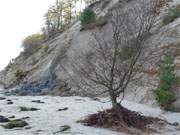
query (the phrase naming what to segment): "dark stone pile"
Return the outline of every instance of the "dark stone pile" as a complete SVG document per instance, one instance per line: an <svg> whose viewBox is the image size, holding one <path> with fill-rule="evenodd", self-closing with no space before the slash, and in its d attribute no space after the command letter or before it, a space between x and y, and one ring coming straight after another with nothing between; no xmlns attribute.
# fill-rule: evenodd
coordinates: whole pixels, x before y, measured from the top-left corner
<svg viewBox="0 0 180 135"><path fill-rule="evenodd" d="M31 95L29 96L41 95L54 88L56 84L56 81L51 78L53 77L48 77L44 78L38 81L30 82L25 82L8 91L4 94L7 95L15 95L26 96L29 95L27 96Z"/></svg>
<svg viewBox="0 0 180 135"><path fill-rule="evenodd" d="M0 115L0 123L9 122L9 119L5 117Z"/></svg>

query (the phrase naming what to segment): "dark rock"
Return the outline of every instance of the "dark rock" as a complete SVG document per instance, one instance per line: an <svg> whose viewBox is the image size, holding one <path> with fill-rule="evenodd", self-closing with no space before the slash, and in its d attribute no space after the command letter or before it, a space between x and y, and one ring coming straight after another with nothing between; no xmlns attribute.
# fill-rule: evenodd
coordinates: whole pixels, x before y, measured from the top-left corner
<svg viewBox="0 0 180 135"><path fill-rule="evenodd" d="M4 95L8 96L13 95L9 92L11 91L7 91L3 93L5 94Z"/></svg>
<svg viewBox="0 0 180 135"><path fill-rule="evenodd" d="M61 127L60 132L63 132L69 130L71 127L68 125L64 125L60 127L60 129Z"/></svg>
<svg viewBox="0 0 180 135"><path fill-rule="evenodd" d="M87 100L81 99L74 99L77 101L84 101L85 102Z"/></svg>
<svg viewBox="0 0 180 135"><path fill-rule="evenodd" d="M19 119L15 120L13 120L6 124L7 125L1 125L6 129L10 129L17 128L21 128L27 126L28 124L26 121Z"/></svg>
<svg viewBox="0 0 180 135"><path fill-rule="evenodd" d="M8 101L7 104L10 105L14 103L12 101Z"/></svg>
<svg viewBox="0 0 180 135"><path fill-rule="evenodd" d="M179 126L179 123L177 122L175 122L171 125L175 126Z"/></svg>
<svg viewBox="0 0 180 135"><path fill-rule="evenodd" d="M23 119L23 120L31 118L28 116L26 117L21 118Z"/></svg>
<svg viewBox="0 0 180 135"><path fill-rule="evenodd" d="M10 119L11 119L15 118L14 114L13 116L7 117Z"/></svg>
<svg viewBox="0 0 180 135"><path fill-rule="evenodd" d="M69 125L65 125L61 126L59 131L52 133L55 134L56 134L67 131L68 130L71 128Z"/></svg>
<svg viewBox="0 0 180 135"><path fill-rule="evenodd" d="M96 97L95 97L91 99L95 101L100 101L100 99Z"/></svg>
<svg viewBox="0 0 180 135"><path fill-rule="evenodd" d="M37 103L46 103L39 100L33 100L30 102Z"/></svg>
<svg viewBox="0 0 180 135"><path fill-rule="evenodd" d="M33 133L38 134L41 132L43 132L43 130L37 130Z"/></svg>
<svg viewBox="0 0 180 135"><path fill-rule="evenodd" d="M0 115L0 123L9 122L9 119L5 117Z"/></svg>
<svg viewBox="0 0 180 135"><path fill-rule="evenodd" d="M0 100L5 100L7 98L3 97L0 97Z"/></svg>
<svg viewBox="0 0 180 135"><path fill-rule="evenodd" d="M14 88L5 93L5 95L16 95L25 96L29 95L34 96L40 95L47 92L55 87L56 83L55 79L51 78L53 77L48 76L48 77L43 78L40 80L32 82L25 82L20 84Z"/></svg>
<svg viewBox="0 0 180 135"><path fill-rule="evenodd" d="M63 108L56 110L58 111L64 111L68 110L68 107Z"/></svg>
<svg viewBox="0 0 180 135"><path fill-rule="evenodd" d="M27 130L32 129L33 128L29 126L29 127L24 128Z"/></svg>
<svg viewBox="0 0 180 135"><path fill-rule="evenodd" d="M12 100L8 99L7 102L8 106L9 105L13 104Z"/></svg>
<svg viewBox="0 0 180 135"><path fill-rule="evenodd" d="M34 108L22 107L20 107L20 111L37 111L41 109Z"/></svg>

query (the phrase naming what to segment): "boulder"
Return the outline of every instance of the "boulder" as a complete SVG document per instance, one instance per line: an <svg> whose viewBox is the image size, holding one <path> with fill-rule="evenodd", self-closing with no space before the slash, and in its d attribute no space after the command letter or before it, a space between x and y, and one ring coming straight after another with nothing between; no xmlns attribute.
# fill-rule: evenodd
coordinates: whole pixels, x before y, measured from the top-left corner
<svg viewBox="0 0 180 135"><path fill-rule="evenodd" d="M58 111L64 111L68 110L68 107L63 108L56 110Z"/></svg>
<svg viewBox="0 0 180 135"><path fill-rule="evenodd" d="M0 100L5 100L7 98L3 97L0 97Z"/></svg>
<svg viewBox="0 0 180 135"><path fill-rule="evenodd" d="M5 117L0 115L0 123L9 122L9 119Z"/></svg>
<svg viewBox="0 0 180 135"><path fill-rule="evenodd" d="M46 103L40 100L33 100L30 102L37 103L42 103L40 104L44 103Z"/></svg>
<svg viewBox="0 0 180 135"><path fill-rule="evenodd" d="M20 107L20 111L38 111L40 109L35 108L31 107L33 108L25 107Z"/></svg>
<svg viewBox="0 0 180 135"><path fill-rule="evenodd" d="M15 120L13 120L8 123L5 125L2 126L6 129L20 128L27 126L28 124L26 121L19 119Z"/></svg>

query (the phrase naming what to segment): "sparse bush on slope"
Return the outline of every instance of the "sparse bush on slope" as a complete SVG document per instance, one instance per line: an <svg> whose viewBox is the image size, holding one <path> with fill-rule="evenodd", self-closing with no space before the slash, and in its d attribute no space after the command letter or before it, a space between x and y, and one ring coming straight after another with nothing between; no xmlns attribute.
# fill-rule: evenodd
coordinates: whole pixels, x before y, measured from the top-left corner
<svg viewBox="0 0 180 135"><path fill-rule="evenodd" d="M44 39L44 36L41 34L34 34L32 35L31 35L24 39L24 40L22 44L22 46L24 50L23 54L25 55L23 56L29 56L36 52L39 48L40 49Z"/></svg>
<svg viewBox="0 0 180 135"><path fill-rule="evenodd" d="M15 73L16 81L18 83L24 80L25 76L26 77L28 73L29 72L21 70L17 70Z"/></svg>
<svg viewBox="0 0 180 135"><path fill-rule="evenodd" d="M86 8L86 10L85 8L81 15L80 19L82 27L82 29L88 29L93 28L96 22L96 15L94 11L90 8Z"/></svg>
<svg viewBox="0 0 180 135"><path fill-rule="evenodd" d="M95 12L91 9L90 8L86 8L86 10L85 8L83 12L82 12L80 20L81 20L81 25L84 26L95 22L96 20L96 16Z"/></svg>
<svg viewBox="0 0 180 135"><path fill-rule="evenodd" d="M86 8L82 13L80 19L82 28L80 29L83 30L92 29L96 27L101 27L105 25L106 23L107 25L108 20L106 16L102 16L98 18L97 17L94 11L90 8Z"/></svg>

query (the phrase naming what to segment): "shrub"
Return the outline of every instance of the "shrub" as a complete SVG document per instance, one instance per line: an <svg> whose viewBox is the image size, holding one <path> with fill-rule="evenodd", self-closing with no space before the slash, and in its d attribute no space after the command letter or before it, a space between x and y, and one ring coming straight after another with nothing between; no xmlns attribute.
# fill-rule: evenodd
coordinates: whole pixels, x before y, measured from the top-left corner
<svg viewBox="0 0 180 135"><path fill-rule="evenodd" d="M163 22L163 24L167 25L168 24L172 22L179 17L180 17L180 5L179 5L174 8L169 10L168 14L164 17Z"/></svg>
<svg viewBox="0 0 180 135"><path fill-rule="evenodd" d="M155 95L156 99L160 106L164 108L166 110L170 107L171 103L175 101L175 95L173 91L172 90L172 86L176 79L176 75L174 73L174 67L173 60L170 55L166 54L165 54L163 59L161 61L159 77L160 81L158 88L155 91Z"/></svg>
<svg viewBox="0 0 180 135"><path fill-rule="evenodd" d="M83 26L84 26L94 23L96 20L96 15L92 9L88 8L84 9L84 10L81 15L80 19L82 27Z"/></svg>
<svg viewBox="0 0 180 135"><path fill-rule="evenodd" d="M21 70L17 70L15 74L16 80L18 82L20 82L27 76L28 72L27 71L25 72Z"/></svg>
<svg viewBox="0 0 180 135"><path fill-rule="evenodd" d="M24 53L22 53L26 56L29 56L34 53L39 49L40 49L44 39L44 36L41 34L34 34L32 35L31 35L24 39L23 43L22 44L23 50L24 48Z"/></svg>
<svg viewBox="0 0 180 135"><path fill-rule="evenodd" d="M96 27L101 28L108 23L108 17L106 16L103 16L99 17L97 20L97 18L93 21L90 23L85 24L83 25L82 23L81 32L83 30L92 29Z"/></svg>
<svg viewBox="0 0 180 135"><path fill-rule="evenodd" d="M142 47L140 46L142 45L133 43L133 39L131 42L130 40L128 44L121 47L118 52L119 54L119 59L124 60L128 60L133 57L138 53L138 50Z"/></svg>
<svg viewBox="0 0 180 135"><path fill-rule="evenodd" d="M45 45L47 46L44 46L43 50L44 48L44 53L45 55L48 54L49 48L49 46Z"/></svg>
<svg viewBox="0 0 180 135"><path fill-rule="evenodd" d="M170 105L170 103L174 101L175 97L173 93L170 91L161 89L157 89L155 92L157 102L158 102L160 106L167 110L167 109Z"/></svg>

